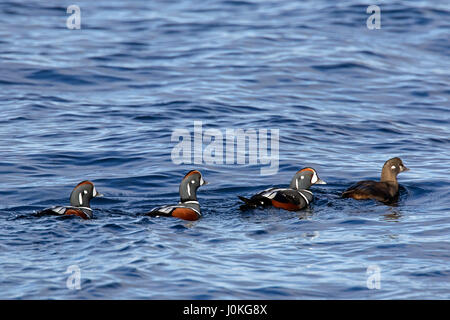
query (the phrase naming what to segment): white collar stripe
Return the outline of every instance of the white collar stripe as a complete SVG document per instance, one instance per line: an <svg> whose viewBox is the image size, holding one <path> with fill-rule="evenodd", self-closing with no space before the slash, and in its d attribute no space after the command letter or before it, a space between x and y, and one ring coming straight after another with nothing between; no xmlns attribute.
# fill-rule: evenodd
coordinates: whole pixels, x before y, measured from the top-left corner
<svg viewBox="0 0 450 320"><path fill-rule="evenodd" d="M309 200L305 197L307 196L303 195L300 191L298 193L303 197L307 204L308 206L309 204Z"/></svg>

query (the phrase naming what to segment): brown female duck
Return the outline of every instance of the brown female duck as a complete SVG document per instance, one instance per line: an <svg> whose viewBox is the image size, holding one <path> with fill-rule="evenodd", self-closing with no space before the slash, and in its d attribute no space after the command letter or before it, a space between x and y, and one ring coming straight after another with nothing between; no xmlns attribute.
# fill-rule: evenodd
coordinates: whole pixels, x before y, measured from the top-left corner
<svg viewBox="0 0 450 320"><path fill-rule="evenodd" d="M402 172L410 170L403 164L402 159L395 157L385 162L382 170L380 182L367 180L358 182L342 193L342 198L351 198L359 200L372 199L384 202L393 202L398 196L398 192L399 186L397 180L397 175Z"/></svg>

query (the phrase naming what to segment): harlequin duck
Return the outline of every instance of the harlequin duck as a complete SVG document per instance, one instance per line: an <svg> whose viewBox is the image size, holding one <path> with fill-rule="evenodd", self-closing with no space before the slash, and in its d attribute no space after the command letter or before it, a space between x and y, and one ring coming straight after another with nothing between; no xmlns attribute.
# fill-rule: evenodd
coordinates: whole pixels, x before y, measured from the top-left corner
<svg viewBox="0 0 450 320"><path fill-rule="evenodd" d="M245 204L241 205L239 209L244 210L253 209L259 207L266 207L271 206L291 211L295 211L303 209L311 203L313 199L313 195L311 191L307 190L314 184L326 184L326 182L320 179L314 169L310 168L304 168L295 174L291 181L289 188L269 188L253 196L249 199L239 196L238 196Z"/></svg>
<svg viewBox="0 0 450 320"><path fill-rule="evenodd" d="M403 164L402 159L395 157L385 162L385 163L382 169L381 178L380 182L367 180L358 182L342 193L342 198L352 198L357 200L372 199L387 203L395 201L397 199L399 186L397 180L397 175L402 172L410 170Z"/></svg>
<svg viewBox="0 0 450 320"><path fill-rule="evenodd" d="M176 205L169 205L155 208L145 214L151 216L158 216L175 217L180 219L193 221L197 220L201 217L200 206L196 194L197 189L201 186L208 184L203 178L201 173L196 170L190 170L182 180L179 188L180 198L180 202Z"/></svg>
<svg viewBox="0 0 450 320"><path fill-rule="evenodd" d="M98 193L93 183L89 181L82 181L74 188L70 196L70 206L56 206L42 210L36 214L37 216L50 215L73 215L78 216L84 219L89 219L93 218L93 213L90 207L90 200L94 198L103 196L102 194Z"/></svg>

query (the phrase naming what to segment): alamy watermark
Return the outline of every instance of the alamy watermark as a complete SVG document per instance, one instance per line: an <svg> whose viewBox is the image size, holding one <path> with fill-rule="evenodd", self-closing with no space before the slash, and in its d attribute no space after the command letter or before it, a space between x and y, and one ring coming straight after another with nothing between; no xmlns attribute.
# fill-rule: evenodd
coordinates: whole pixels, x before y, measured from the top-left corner
<svg viewBox="0 0 450 320"><path fill-rule="evenodd" d="M67 268L65 274L70 274L66 281L66 287L70 290L80 290L81 288L81 270L79 266L77 265L72 265Z"/></svg>
<svg viewBox="0 0 450 320"><path fill-rule="evenodd" d="M66 12L71 15L67 18L66 23L67 28L70 29L81 29L81 10L79 6L77 5L71 5L67 8Z"/></svg>
<svg viewBox="0 0 450 320"><path fill-rule="evenodd" d="M381 10L379 6L375 5L371 5L367 7L366 12L367 14L371 14L368 18L366 22L367 28L371 30L376 29L380 29L381 27Z"/></svg>
<svg viewBox="0 0 450 320"><path fill-rule="evenodd" d="M376 29L381 29L381 10L379 6L375 5L371 5L367 7L366 12L367 14L371 14L366 21L367 28L371 30ZM67 18L66 23L67 28L72 30L75 29L81 29L81 8L77 5L71 5L67 8L66 12L71 15Z"/></svg>
<svg viewBox="0 0 450 320"><path fill-rule="evenodd" d="M211 128L204 130L202 121L194 121L193 134L187 129L180 128L173 130L171 138L171 142L178 142L173 148L171 154L171 159L174 164L196 164L219 165L246 164L267 166L260 169L261 175L272 175L278 173L279 163L279 129L228 129L222 130Z"/></svg>
<svg viewBox="0 0 450 320"><path fill-rule="evenodd" d="M366 285L368 289L381 289L381 268L377 265L371 265L367 267L366 273L368 277L366 281Z"/></svg>

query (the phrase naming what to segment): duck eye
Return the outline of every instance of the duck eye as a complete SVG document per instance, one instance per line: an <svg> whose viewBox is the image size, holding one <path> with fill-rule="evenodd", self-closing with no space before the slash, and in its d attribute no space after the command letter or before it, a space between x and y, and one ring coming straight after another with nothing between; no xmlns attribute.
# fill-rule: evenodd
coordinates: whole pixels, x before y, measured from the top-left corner
<svg viewBox="0 0 450 320"><path fill-rule="evenodd" d="M303 176L301 176L302 181L305 177Z"/></svg>
<svg viewBox="0 0 450 320"><path fill-rule="evenodd" d="M396 166L392 166L391 168L392 170L396 169Z"/></svg>
<svg viewBox="0 0 450 320"><path fill-rule="evenodd" d="M194 184L195 182L195 180L191 180L191 183Z"/></svg>
<svg viewBox="0 0 450 320"><path fill-rule="evenodd" d="M87 190L84 190L83 193L86 194L88 193Z"/></svg>

